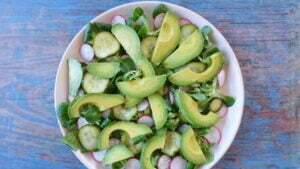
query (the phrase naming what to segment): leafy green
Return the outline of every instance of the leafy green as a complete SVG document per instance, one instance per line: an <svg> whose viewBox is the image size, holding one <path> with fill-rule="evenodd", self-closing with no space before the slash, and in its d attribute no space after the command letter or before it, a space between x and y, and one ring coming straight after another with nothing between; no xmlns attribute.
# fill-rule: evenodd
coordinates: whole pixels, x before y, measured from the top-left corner
<svg viewBox="0 0 300 169"><path fill-rule="evenodd" d="M235 102L235 99L233 97L221 94L222 93L219 93L219 97L226 106L228 107L232 106Z"/></svg>
<svg viewBox="0 0 300 169"><path fill-rule="evenodd" d="M100 112L97 106L96 106L92 104L85 104L87 105L83 105L80 111L82 116L89 122L91 123L95 123L100 121Z"/></svg>
<svg viewBox="0 0 300 169"><path fill-rule="evenodd" d="M111 25L104 23L99 22L101 23L99 23L95 22L93 23L89 23L86 27L84 32L84 36L83 39L84 43L86 43L93 44L93 40L97 33L101 32L102 31L110 31L111 29Z"/></svg>
<svg viewBox="0 0 300 169"><path fill-rule="evenodd" d="M201 55L203 59L208 58L208 56L209 56L214 53L220 51L214 44L211 40L210 38L211 32L212 34L212 29L211 27L206 25L207 26L204 26L201 30L201 31L203 35L205 40L204 43L204 49L202 53L201 54Z"/></svg>
<svg viewBox="0 0 300 169"><path fill-rule="evenodd" d="M72 129L76 127L76 119L70 119L68 114L69 104L65 102L62 103L58 106L57 113L61 123L64 128L68 129Z"/></svg>
<svg viewBox="0 0 300 169"><path fill-rule="evenodd" d="M123 160L123 161L116 162L112 164L112 169L124 169L125 165L127 160Z"/></svg>
<svg viewBox="0 0 300 169"><path fill-rule="evenodd" d="M161 13L165 13L169 10L168 9L164 4L159 4L161 5L156 6L153 11L152 13L152 17L154 18Z"/></svg>
<svg viewBox="0 0 300 169"><path fill-rule="evenodd" d="M117 77L116 81L122 81L135 80L141 77L142 77L142 72L139 70L132 70L128 72L123 75Z"/></svg>
<svg viewBox="0 0 300 169"><path fill-rule="evenodd" d="M198 141L202 151L205 156L207 160L207 162L209 162L213 160L214 158L212 151L212 146L213 148L214 144L209 144L205 141L203 137L199 137Z"/></svg>
<svg viewBox="0 0 300 169"><path fill-rule="evenodd" d="M196 165L191 162L188 162L186 168L187 169L195 169L196 167Z"/></svg>
<svg viewBox="0 0 300 169"><path fill-rule="evenodd" d="M134 70L135 69L135 65L133 61L131 60L133 59L127 58L123 58L125 59L120 58L116 61L120 62L121 72L125 73L131 70Z"/></svg>
<svg viewBox="0 0 300 169"><path fill-rule="evenodd" d="M102 129L106 127L107 125L111 123L112 120L110 118L106 118L99 123L99 127Z"/></svg>
<svg viewBox="0 0 300 169"><path fill-rule="evenodd" d="M159 32L154 31L153 33L152 28L150 22L147 16L144 12L142 8L138 7L137 7L132 14L128 19L127 22L130 27L134 28L138 35L142 38L148 35L154 35Z"/></svg>
<svg viewBox="0 0 300 169"><path fill-rule="evenodd" d="M160 156L160 152L159 151L155 151L152 155L150 160L153 166L157 166L157 163Z"/></svg>
<svg viewBox="0 0 300 169"><path fill-rule="evenodd" d="M173 131L178 127L180 119L179 121L179 118L175 118L173 119L168 119L165 125L166 128Z"/></svg>
<svg viewBox="0 0 300 169"><path fill-rule="evenodd" d="M81 150L82 148L82 147L79 140L78 135L79 131L77 130L72 130L68 132L67 132L65 136L61 139L62 142L70 147L74 150Z"/></svg>
<svg viewBox="0 0 300 169"><path fill-rule="evenodd" d="M208 134L210 132L211 128L198 128L200 129L196 129L195 131L198 135L202 136Z"/></svg>
<svg viewBox="0 0 300 169"><path fill-rule="evenodd" d="M132 139L132 144L135 145L139 143L147 140L147 137L144 135L140 135L142 136L138 136Z"/></svg>

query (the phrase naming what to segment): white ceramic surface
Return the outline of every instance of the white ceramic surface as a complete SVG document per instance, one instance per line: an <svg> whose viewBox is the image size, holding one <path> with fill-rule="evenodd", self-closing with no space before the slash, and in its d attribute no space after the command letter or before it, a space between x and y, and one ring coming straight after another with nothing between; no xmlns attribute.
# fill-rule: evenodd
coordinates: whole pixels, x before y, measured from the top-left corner
<svg viewBox="0 0 300 169"><path fill-rule="evenodd" d="M198 14L188 9L174 4L154 1L145 1L139 2L129 3L115 7L102 13L91 21L94 22L96 21L109 23L114 15L120 14L126 17L130 15L134 8L140 6L149 14L150 14L154 7L160 3L164 3L168 8L179 16L188 19L200 27L207 25L211 26L213 30L213 38L216 44L224 54L226 58L226 64L225 68L227 76L223 87L223 91L236 98L236 101L234 105L228 109L228 113L226 117L220 121L218 125L222 131L223 138L218 146L215 147L214 152L215 157L213 161L200 167L202 169L209 169L217 163L225 153L233 141L239 127L243 113L244 97L244 88L242 78L242 76L238 62L234 53L229 44L220 32L209 22ZM68 80L67 58L71 56L80 60L80 46L83 44L82 39L84 28L82 28L73 39L67 48L61 59L57 72L55 86L54 99L55 107L60 103L67 100ZM74 153L79 160L89 169L101 169L103 168L101 164L94 161L90 155L85 155L77 151ZM61 126L60 121L59 123L62 134L65 134L65 130Z"/></svg>

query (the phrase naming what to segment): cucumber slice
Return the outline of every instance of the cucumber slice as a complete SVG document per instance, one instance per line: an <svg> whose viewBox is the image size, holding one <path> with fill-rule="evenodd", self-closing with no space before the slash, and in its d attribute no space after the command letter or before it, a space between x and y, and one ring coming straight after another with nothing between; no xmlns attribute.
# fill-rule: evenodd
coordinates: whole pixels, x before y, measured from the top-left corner
<svg viewBox="0 0 300 169"><path fill-rule="evenodd" d="M126 109L122 108L116 108L112 110L114 110L113 113L116 118L120 120L131 120L133 116L137 113L137 108L135 107L130 108Z"/></svg>
<svg viewBox="0 0 300 169"><path fill-rule="evenodd" d="M200 62L193 62L189 63L186 67L190 68L190 69L195 72L200 73L204 71L206 67L205 64L204 64Z"/></svg>
<svg viewBox="0 0 300 169"><path fill-rule="evenodd" d="M71 57L68 59L69 73L69 92L73 97L77 95L77 92L80 86L83 74L82 67L81 69L81 64L75 59Z"/></svg>
<svg viewBox="0 0 300 169"><path fill-rule="evenodd" d="M216 98L212 100L209 105L209 109L214 112L216 112L220 110L222 106L222 100L217 98Z"/></svg>
<svg viewBox="0 0 300 169"><path fill-rule="evenodd" d="M88 73L85 74L82 84L83 82L83 89L84 89L86 93L100 93L104 92L104 91L108 85L109 81L108 79L102 79Z"/></svg>
<svg viewBox="0 0 300 169"><path fill-rule="evenodd" d="M198 29L197 26L196 26L193 24L183 24L185 25L181 26L181 38L180 43L182 42L197 29Z"/></svg>
<svg viewBox="0 0 300 169"><path fill-rule="evenodd" d="M162 148L162 152L170 156L173 156L179 151L181 142L181 135L176 132L167 132L166 136L166 140L163 150Z"/></svg>
<svg viewBox="0 0 300 169"><path fill-rule="evenodd" d="M93 43L93 46L95 54L99 59L104 58L114 54L118 52L120 48L120 45L117 39L109 32L104 31L99 33L95 36Z"/></svg>
<svg viewBox="0 0 300 169"><path fill-rule="evenodd" d="M157 38L154 36L149 36L145 38L144 38L141 43L141 47L142 55L147 58L150 59L154 50L156 44Z"/></svg>
<svg viewBox="0 0 300 169"><path fill-rule="evenodd" d="M88 151L94 151L98 149L97 145L97 141L100 134L100 130L97 126L93 125L85 125L79 129L79 135L78 133L79 140L83 147Z"/></svg>
<svg viewBox="0 0 300 169"><path fill-rule="evenodd" d="M100 78L106 79L114 77L120 70L120 63L116 62L103 62L99 63L92 63L88 64L87 69L87 71L91 74Z"/></svg>

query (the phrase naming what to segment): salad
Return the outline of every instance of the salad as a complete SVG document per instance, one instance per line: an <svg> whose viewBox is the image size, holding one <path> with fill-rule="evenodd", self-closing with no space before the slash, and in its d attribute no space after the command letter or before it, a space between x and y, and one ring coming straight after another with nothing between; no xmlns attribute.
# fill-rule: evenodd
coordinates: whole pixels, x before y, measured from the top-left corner
<svg viewBox="0 0 300 169"><path fill-rule="evenodd" d="M220 143L222 134L216 123L226 115L227 108L233 105L236 99L220 92L225 80L224 58L221 52L211 39L212 30L208 25L201 28L186 19L181 18L173 13L164 5L160 4L153 11L151 16L147 16L142 8L137 7L127 19L121 15L114 16L110 24L98 22L90 23L86 26L83 38L84 43L79 50L82 57L80 61L70 57L68 58L69 80L69 92L68 101L60 104L57 111L61 124L67 132L62 139L63 143L78 151L91 154L95 160L110 168L117 169L193 169L211 161L213 157L213 148Z"/></svg>

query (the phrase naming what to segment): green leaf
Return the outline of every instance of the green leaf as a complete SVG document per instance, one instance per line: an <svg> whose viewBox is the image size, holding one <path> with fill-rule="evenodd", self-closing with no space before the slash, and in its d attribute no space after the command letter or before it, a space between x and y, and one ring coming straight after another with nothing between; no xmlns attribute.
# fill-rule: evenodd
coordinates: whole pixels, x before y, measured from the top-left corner
<svg viewBox="0 0 300 169"><path fill-rule="evenodd" d="M141 142L146 141L147 137L144 135L140 135L142 136L138 136L134 138L132 138L132 144L135 145Z"/></svg>
<svg viewBox="0 0 300 169"><path fill-rule="evenodd" d="M93 40L97 33L101 32L102 31L110 31L111 29L111 25L104 23L99 22L101 23L94 22L96 23L89 23L86 27L84 33L83 39L84 43L86 43L93 44Z"/></svg>
<svg viewBox="0 0 300 169"><path fill-rule="evenodd" d="M104 128L111 122L111 119L109 118L105 118L104 121L103 119L99 125L99 127L103 129Z"/></svg>
<svg viewBox="0 0 300 169"><path fill-rule="evenodd" d="M205 141L203 137L199 137L198 141L202 151L205 156L207 160L207 162L209 162L213 160L214 158L212 151L213 144L209 144Z"/></svg>
<svg viewBox="0 0 300 169"><path fill-rule="evenodd" d="M77 130L72 130L68 132L67 132L65 136L61 139L62 142L70 147L74 150L81 150L82 148L82 147L79 140L78 135L79 131Z"/></svg>
<svg viewBox="0 0 300 169"><path fill-rule="evenodd" d="M65 102L62 103L58 106L57 113L60 121L63 127L67 129L72 129L76 127L76 119L70 119L68 114L69 104Z"/></svg>
<svg viewBox="0 0 300 169"><path fill-rule="evenodd" d="M97 106L96 106L92 104L87 104L83 106L80 111L82 116L89 122L91 123L95 123L99 121L100 121L100 112Z"/></svg>
<svg viewBox="0 0 300 169"><path fill-rule="evenodd" d="M126 165L127 160L123 160L123 161L116 162L112 164L112 169L124 169L125 163Z"/></svg>
<svg viewBox="0 0 300 169"><path fill-rule="evenodd" d="M212 33L212 31L211 27L206 25L207 26L204 26L201 30L202 33L208 36Z"/></svg>
<svg viewBox="0 0 300 169"><path fill-rule="evenodd" d="M156 6L153 11L152 13L152 17L154 18L161 13L165 13L169 10L168 9L164 4L159 4L161 5Z"/></svg>
<svg viewBox="0 0 300 169"><path fill-rule="evenodd" d="M137 9L136 7L134 11L131 16L131 17L133 21L137 21L138 20L140 16L144 15L144 12L142 8L141 7L137 7Z"/></svg>
<svg viewBox="0 0 300 169"><path fill-rule="evenodd" d="M178 127L180 119L179 121L179 118L175 118L173 119L168 119L165 125L166 128L173 131Z"/></svg>
<svg viewBox="0 0 300 169"><path fill-rule="evenodd" d="M212 128L198 128L200 129L196 129L195 131L198 135L203 136L209 133L211 129Z"/></svg>
<svg viewBox="0 0 300 169"><path fill-rule="evenodd" d="M232 106L235 102L235 99L233 97L221 94L219 94L220 99L222 100L224 104L228 107Z"/></svg>
<svg viewBox="0 0 300 169"><path fill-rule="evenodd" d="M186 168L187 169L195 169L196 165L191 162L188 162Z"/></svg>

